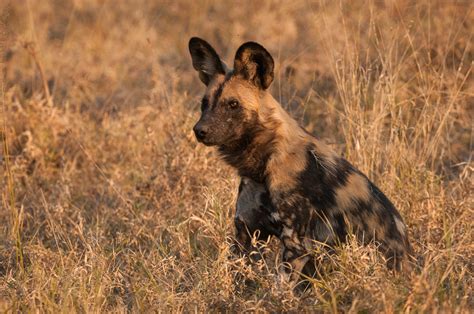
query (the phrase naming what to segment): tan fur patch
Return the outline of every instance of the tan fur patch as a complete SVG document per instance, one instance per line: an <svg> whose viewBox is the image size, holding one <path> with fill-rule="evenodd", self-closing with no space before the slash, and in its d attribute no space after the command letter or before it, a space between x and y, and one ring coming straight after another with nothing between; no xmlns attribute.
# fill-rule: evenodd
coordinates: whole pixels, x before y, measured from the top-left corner
<svg viewBox="0 0 474 314"><path fill-rule="evenodd" d="M335 172L336 164L336 159L338 156L330 147L323 142L318 140L312 137L312 141L315 147L313 154L316 157L314 158L318 158L322 159L317 161L321 166L325 168L326 171L333 174Z"/></svg>
<svg viewBox="0 0 474 314"><path fill-rule="evenodd" d="M295 280L299 279L299 277L305 264L309 261L310 257L308 256L304 256L294 260L290 263L293 269Z"/></svg>
<svg viewBox="0 0 474 314"><path fill-rule="evenodd" d="M306 165L306 152L303 148L311 141L311 137L303 131L295 120L291 118L285 110L281 106L271 95L267 93L263 95L261 104L258 112L261 123L268 129L275 133L275 142L274 153L267 165L267 172L269 175L269 186L270 190L277 190L281 192L293 188L296 184L296 180L299 173L305 169Z"/></svg>
<svg viewBox="0 0 474 314"><path fill-rule="evenodd" d="M382 241L385 239L386 235L386 231L387 231L384 225L381 225L380 221L378 220L377 216L372 214L367 216L366 222L368 226L370 234L375 236L375 239Z"/></svg>
<svg viewBox="0 0 474 314"><path fill-rule="evenodd" d="M370 196L370 192L368 186L368 180L364 177L357 173L353 173L348 176L346 184L336 189L336 200L338 207L346 209L347 208L351 208L357 204L353 201L360 200L367 201Z"/></svg>
<svg viewBox="0 0 474 314"><path fill-rule="evenodd" d="M225 87L222 92L221 97L223 99L237 98L240 102L243 107L249 112L253 111L258 112L259 104L259 90L254 86L247 81L238 77L233 76L226 82Z"/></svg>
<svg viewBox="0 0 474 314"><path fill-rule="evenodd" d="M369 211L364 211L363 219L366 223L368 227L368 232L377 240L383 242L386 240L387 233L388 231L387 226L387 222L381 221L379 214L385 210L380 203L375 203L373 207L373 213L367 212Z"/></svg>

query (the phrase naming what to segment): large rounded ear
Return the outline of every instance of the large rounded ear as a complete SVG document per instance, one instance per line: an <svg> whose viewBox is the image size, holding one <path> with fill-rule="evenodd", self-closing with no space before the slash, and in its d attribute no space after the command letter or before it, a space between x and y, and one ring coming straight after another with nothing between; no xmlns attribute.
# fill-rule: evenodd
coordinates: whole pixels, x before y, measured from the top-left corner
<svg viewBox="0 0 474 314"><path fill-rule="evenodd" d="M226 74L226 68L218 55L211 45L204 40L196 37L192 37L189 42L189 50L192 58L192 62L194 69L198 71L199 77L204 84L208 85L211 80L215 75L220 74Z"/></svg>
<svg viewBox="0 0 474 314"><path fill-rule="evenodd" d="M274 77L274 62L272 57L268 51L264 47L257 43L253 42L247 42L240 46L236 53L234 64L234 73L251 82L258 87L264 90L268 88L272 82Z"/></svg>

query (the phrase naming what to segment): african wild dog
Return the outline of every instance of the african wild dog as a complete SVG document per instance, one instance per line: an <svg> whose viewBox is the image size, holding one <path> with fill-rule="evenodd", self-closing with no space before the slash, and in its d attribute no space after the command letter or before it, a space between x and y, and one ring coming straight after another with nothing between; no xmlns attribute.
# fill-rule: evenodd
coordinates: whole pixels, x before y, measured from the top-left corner
<svg viewBox="0 0 474 314"><path fill-rule="evenodd" d="M402 260L408 256L409 246L406 227L394 206L388 199L367 177L323 143L304 130L295 120L290 117L267 90L274 78L274 61L265 48L254 42L244 43L236 52L233 70L229 70L221 60L215 50L205 41L199 38L191 38L189 45L193 67L198 71L200 79L207 87L201 106L202 116L194 128L197 140L209 146L216 146L226 162L237 169L241 179L235 219L236 239L246 252L252 250L251 237L257 229L260 240L272 235L280 239L283 247L282 260L293 269L293 273L285 270L286 274L292 281L299 278L299 274L310 259L309 254L319 242L330 246L344 241L349 230L364 242L375 240L386 257L390 268L400 269Z"/></svg>

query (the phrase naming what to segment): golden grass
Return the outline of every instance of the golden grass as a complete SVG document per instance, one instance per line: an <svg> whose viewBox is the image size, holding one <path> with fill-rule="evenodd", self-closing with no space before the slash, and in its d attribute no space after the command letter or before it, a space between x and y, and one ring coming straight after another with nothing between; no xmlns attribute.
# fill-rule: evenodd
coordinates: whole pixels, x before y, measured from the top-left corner
<svg viewBox="0 0 474 314"><path fill-rule="evenodd" d="M14 1L0 3L0 44L2 48L1 111L0 310L55 312L229 311L428 312L472 312L474 308L474 281L472 125L473 117L473 7L469 1L319 1L231 2L211 1L152 3L148 1ZM188 38L197 35L210 41L230 65L237 46L250 39L261 43L274 55L277 66L272 93L306 128L329 143L376 182L394 202L407 223L419 265L412 275L388 273L381 256L371 247L363 247L352 241L338 249L340 254L326 258L324 277L313 281L313 290L301 296L294 295L289 288L277 281L278 243L274 240L267 244L267 260L251 266L229 258L229 243L233 230L232 219L238 181L235 172L218 159L214 150L197 144L191 129L198 116L198 101L203 89L192 67L187 49Z"/></svg>

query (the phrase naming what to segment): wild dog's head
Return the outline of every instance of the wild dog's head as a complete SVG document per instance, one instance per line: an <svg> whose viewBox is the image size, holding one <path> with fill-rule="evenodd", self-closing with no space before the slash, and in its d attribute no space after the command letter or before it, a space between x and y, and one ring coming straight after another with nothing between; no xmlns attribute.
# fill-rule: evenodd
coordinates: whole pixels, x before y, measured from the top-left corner
<svg viewBox="0 0 474 314"><path fill-rule="evenodd" d="M223 146L240 141L255 131L258 118L258 110L261 97L273 81L274 60L264 47L254 42L244 43L236 52L233 70L229 70L209 43L199 38L194 37L189 40L189 48L194 69L199 72L199 78L207 87L201 106L202 116L194 127L194 131L198 140L208 146L216 145Z"/></svg>

